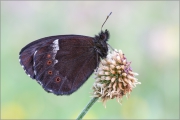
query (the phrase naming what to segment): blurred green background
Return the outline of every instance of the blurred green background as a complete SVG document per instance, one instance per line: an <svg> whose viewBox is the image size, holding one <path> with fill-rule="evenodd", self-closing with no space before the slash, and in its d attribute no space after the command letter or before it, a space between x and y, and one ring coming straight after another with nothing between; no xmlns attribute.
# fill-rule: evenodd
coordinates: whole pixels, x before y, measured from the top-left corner
<svg viewBox="0 0 180 120"><path fill-rule="evenodd" d="M26 75L19 63L19 51L27 44L37 39L48 36L64 34L76 34L89 36L93 36L99 32L102 24L109 13L112 12L112 14L106 23L103 29L109 29L111 36L108 42L113 48L120 49L124 52L128 60L132 62L132 67L135 72L139 73L138 79L142 84L137 86L133 91L128 100L124 97L122 105L119 105L115 99L107 102L107 108L104 108L101 102L96 102L84 118L93 119L164 119L179 118L179 1L116 1L110 2L106 1L102 2L89 1L84 2L72 1L68 2L46 1L1 1L1 119L75 119L91 98L90 99L91 88L94 82L93 75L87 81L78 91L69 96L58 96L45 92L38 83Z"/></svg>

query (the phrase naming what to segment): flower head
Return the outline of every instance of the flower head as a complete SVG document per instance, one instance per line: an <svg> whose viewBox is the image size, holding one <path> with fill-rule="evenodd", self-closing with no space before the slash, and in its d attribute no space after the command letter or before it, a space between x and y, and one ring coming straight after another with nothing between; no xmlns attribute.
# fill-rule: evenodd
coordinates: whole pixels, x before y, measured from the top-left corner
<svg viewBox="0 0 180 120"><path fill-rule="evenodd" d="M96 80L93 86L93 97L99 97L103 103L105 106L105 104L107 100L117 98L118 102L121 103L120 101L124 95L128 96L132 90L132 89L136 87L136 84L141 84L135 77L135 75L139 75L137 73L133 72L130 66L131 62L128 62L121 50L117 51L118 50L110 51L106 58L101 61L98 68L95 71L95 78Z"/></svg>

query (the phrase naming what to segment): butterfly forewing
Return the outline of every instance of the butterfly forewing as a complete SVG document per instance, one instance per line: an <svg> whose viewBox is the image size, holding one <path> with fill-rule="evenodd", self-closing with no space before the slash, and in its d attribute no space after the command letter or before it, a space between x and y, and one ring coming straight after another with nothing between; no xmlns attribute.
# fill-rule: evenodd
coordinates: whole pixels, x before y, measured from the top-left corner
<svg viewBox="0 0 180 120"><path fill-rule="evenodd" d="M30 77L35 79L42 85L45 90L49 92L53 92L54 94L59 95L70 94L78 89L87 79L92 73L95 68L97 67L99 59L100 59L96 52L94 48L93 39L92 37L83 36L77 35L70 35L66 36L65 35L61 36L54 36L41 39L31 43L21 50L20 55L20 62L21 64L24 68L26 72Z"/></svg>

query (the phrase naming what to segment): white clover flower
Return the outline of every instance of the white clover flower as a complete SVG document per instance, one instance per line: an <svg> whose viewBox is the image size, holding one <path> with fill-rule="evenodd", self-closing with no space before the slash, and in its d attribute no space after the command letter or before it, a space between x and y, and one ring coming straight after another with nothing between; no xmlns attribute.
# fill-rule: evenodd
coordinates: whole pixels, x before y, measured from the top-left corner
<svg viewBox="0 0 180 120"><path fill-rule="evenodd" d="M121 103L120 101L124 95L128 96L132 90L132 89L136 87L136 84L141 84L135 76L138 75L137 73L133 72L130 66L131 62L128 62L121 50L113 50L115 51L110 51L106 58L101 61L98 68L95 71L95 78L96 80L93 86L93 97L99 97L103 103L105 106L105 104L107 100L116 98L119 103Z"/></svg>

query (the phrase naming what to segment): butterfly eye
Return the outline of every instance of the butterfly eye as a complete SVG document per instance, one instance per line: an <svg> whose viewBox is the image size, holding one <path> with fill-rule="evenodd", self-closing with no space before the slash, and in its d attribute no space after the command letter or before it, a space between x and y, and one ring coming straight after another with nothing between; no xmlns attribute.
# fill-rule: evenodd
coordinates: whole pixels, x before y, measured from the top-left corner
<svg viewBox="0 0 180 120"><path fill-rule="evenodd" d="M48 74L51 75L52 75L52 71L48 71Z"/></svg>
<svg viewBox="0 0 180 120"><path fill-rule="evenodd" d="M105 37L104 35L100 35L100 39L102 40L106 38Z"/></svg>
<svg viewBox="0 0 180 120"><path fill-rule="evenodd" d="M50 61L49 59L47 62L47 65L51 65L52 63L51 59Z"/></svg>
<svg viewBox="0 0 180 120"><path fill-rule="evenodd" d="M56 77L55 81L58 82L62 81L61 80L60 77Z"/></svg>

